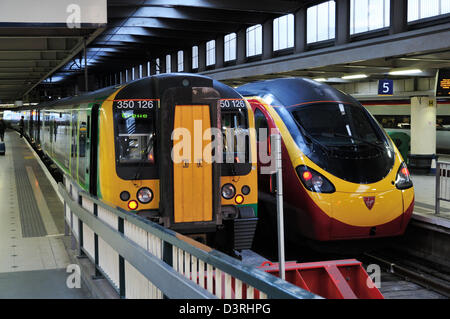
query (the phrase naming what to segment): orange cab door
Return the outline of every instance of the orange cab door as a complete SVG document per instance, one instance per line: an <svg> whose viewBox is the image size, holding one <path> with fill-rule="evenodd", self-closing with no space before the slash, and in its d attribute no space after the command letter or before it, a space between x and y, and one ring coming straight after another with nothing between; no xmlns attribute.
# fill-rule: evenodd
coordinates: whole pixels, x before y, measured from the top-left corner
<svg viewBox="0 0 450 319"><path fill-rule="evenodd" d="M208 105L178 105L175 107L174 130L180 129L185 133L190 132L182 137L189 140L184 142L186 146L180 154L179 158L174 158L173 174L174 190L174 223L212 221L213 201L212 166L210 158L204 158L203 150L211 141L210 136L204 136L204 132L211 127L210 109Z"/></svg>

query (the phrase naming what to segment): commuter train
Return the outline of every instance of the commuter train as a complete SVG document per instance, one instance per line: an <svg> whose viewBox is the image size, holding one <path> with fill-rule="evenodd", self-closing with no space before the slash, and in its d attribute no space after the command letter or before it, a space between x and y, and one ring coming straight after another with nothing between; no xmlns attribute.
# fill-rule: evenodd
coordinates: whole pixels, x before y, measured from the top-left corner
<svg viewBox="0 0 450 319"><path fill-rule="evenodd" d="M285 78L246 84L236 89L250 102L255 115L255 127L258 133L258 148L267 149L270 141L259 129L277 129L281 135L282 141L283 191L284 199L286 232L289 239L308 238L317 241L331 241L396 236L404 233L413 211L414 203L414 190L408 169L397 148L373 117L360 103L350 96L325 84L302 78ZM259 194L260 204L273 202L275 189L272 176L263 174L259 171ZM264 165L260 158L257 159L261 169ZM261 209L260 218L264 218Z"/></svg>
<svg viewBox="0 0 450 319"><path fill-rule="evenodd" d="M245 249L251 246L252 237L257 221L257 162L251 158L256 154L253 111L243 97L232 88L204 76L177 73L153 76L134 81L120 86L110 87L80 96L49 102L30 109L18 109L8 116L15 125L21 116L25 116L25 135L36 145L63 171L88 192L109 204L130 211L182 233L203 238L207 243L219 228L225 244L233 245L232 249ZM222 139L224 147L216 150L226 157L231 153L232 161L215 161L215 149L208 147L215 138ZM241 153L231 144L224 143L226 138L233 138L240 134L246 134L246 144ZM223 136L213 136L213 128L217 129ZM225 135L225 130L229 131L231 135Z"/></svg>
<svg viewBox="0 0 450 319"><path fill-rule="evenodd" d="M410 136L411 112L411 104L410 100L388 100L384 101L361 101L361 104L369 110L369 111L389 134L397 132L405 133ZM436 144L437 152L448 154L450 153L450 111L449 109L450 101L443 99L437 101L436 128Z"/></svg>

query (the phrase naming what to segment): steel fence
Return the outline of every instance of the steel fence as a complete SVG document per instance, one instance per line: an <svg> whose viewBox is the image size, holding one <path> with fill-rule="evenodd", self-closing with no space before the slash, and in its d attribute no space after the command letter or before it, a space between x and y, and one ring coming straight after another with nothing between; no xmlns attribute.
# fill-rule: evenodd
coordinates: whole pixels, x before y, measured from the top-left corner
<svg viewBox="0 0 450 319"><path fill-rule="evenodd" d="M450 162L443 162L437 161L436 166L436 175L435 198L435 213L438 214L440 213L440 202L441 200L445 201L450 202Z"/></svg>

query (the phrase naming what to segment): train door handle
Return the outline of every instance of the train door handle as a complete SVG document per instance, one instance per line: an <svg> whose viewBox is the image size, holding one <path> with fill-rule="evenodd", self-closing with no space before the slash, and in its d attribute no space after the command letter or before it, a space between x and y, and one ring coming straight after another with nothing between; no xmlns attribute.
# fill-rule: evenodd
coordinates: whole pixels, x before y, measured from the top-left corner
<svg viewBox="0 0 450 319"><path fill-rule="evenodd" d="M187 160L183 160L183 168L188 168L189 166L189 161Z"/></svg>

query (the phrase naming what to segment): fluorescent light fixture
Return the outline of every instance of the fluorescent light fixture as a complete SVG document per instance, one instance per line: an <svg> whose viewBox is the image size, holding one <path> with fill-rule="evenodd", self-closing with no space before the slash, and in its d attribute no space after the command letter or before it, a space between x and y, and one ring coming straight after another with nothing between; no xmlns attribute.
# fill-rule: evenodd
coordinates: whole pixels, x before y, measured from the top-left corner
<svg viewBox="0 0 450 319"><path fill-rule="evenodd" d="M345 80L360 79L366 78L369 77L365 74L353 74L355 75L350 75L344 76L341 78Z"/></svg>
<svg viewBox="0 0 450 319"><path fill-rule="evenodd" d="M406 70L401 70L393 71L389 72L389 75L410 75L415 74L422 73L422 70L418 69L410 69Z"/></svg>
<svg viewBox="0 0 450 319"><path fill-rule="evenodd" d="M325 82L328 80L324 78L317 78L312 80L315 80L313 81L321 82Z"/></svg>

